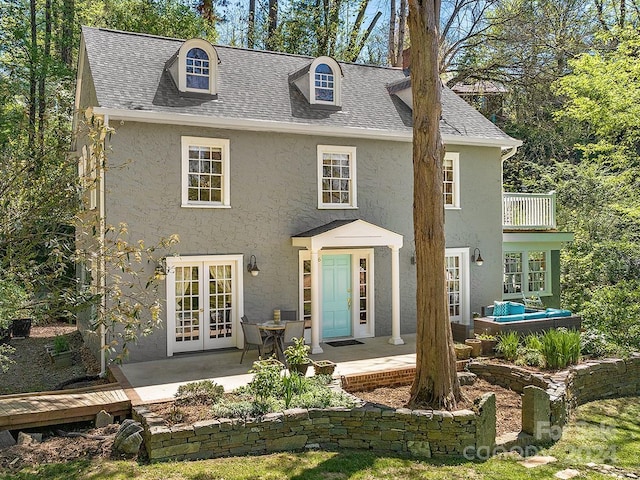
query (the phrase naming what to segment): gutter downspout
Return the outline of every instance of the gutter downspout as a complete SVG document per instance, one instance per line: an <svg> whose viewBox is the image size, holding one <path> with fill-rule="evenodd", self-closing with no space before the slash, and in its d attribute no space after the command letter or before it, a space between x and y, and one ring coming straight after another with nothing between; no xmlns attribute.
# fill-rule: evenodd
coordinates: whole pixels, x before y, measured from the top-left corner
<svg viewBox="0 0 640 480"><path fill-rule="evenodd" d="M105 223L106 218L105 205L105 193L104 182L105 178L103 165L99 165L99 200L100 204L99 213L100 217L99 228L100 242L104 246L106 228ZM106 374L106 329L104 323L101 321L100 330L101 347L100 352L100 367L101 365L100 377L104 378ZM104 255L100 255L100 264L99 268L101 272L100 279L100 288L102 292L106 292L106 264ZM105 114L103 118L105 127L109 127L109 116ZM103 313L106 309L106 298L103 294L101 301L103 303L102 308ZM105 136L103 151L106 151L106 138Z"/></svg>

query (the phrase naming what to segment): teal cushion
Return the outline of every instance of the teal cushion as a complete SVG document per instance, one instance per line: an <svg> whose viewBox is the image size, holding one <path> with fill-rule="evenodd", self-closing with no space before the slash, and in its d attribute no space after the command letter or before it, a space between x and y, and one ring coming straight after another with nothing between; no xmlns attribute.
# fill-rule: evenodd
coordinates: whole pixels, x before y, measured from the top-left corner
<svg viewBox="0 0 640 480"><path fill-rule="evenodd" d="M509 302L505 302L495 301L494 302L493 316L497 317L502 316L509 315Z"/></svg>
<svg viewBox="0 0 640 480"><path fill-rule="evenodd" d="M508 302L508 313L509 315L520 314L524 314L525 312L525 306L522 304L514 302Z"/></svg>
<svg viewBox="0 0 640 480"><path fill-rule="evenodd" d="M567 317L572 315L572 312L568 310L551 308L547 308L545 313L547 318Z"/></svg>
<svg viewBox="0 0 640 480"><path fill-rule="evenodd" d="M547 313L542 311L538 312L524 313L524 319L527 320L531 320L538 319L547 318Z"/></svg>
<svg viewBox="0 0 640 480"><path fill-rule="evenodd" d="M499 323L504 323L524 320L524 315L522 314L520 315L514 315L498 316L494 317L494 321L498 322Z"/></svg>

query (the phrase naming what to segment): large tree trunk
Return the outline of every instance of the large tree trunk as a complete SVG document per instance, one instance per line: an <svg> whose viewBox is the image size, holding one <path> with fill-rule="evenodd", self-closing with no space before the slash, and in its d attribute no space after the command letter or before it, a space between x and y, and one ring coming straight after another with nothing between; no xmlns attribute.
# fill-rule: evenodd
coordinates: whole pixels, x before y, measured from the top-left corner
<svg viewBox="0 0 640 480"><path fill-rule="evenodd" d="M50 60L51 46L52 17L51 12L51 0L45 0L45 25L44 52L41 60L38 84L38 147L42 155L44 152L44 138L45 126L46 104L46 83L48 72L48 68Z"/></svg>
<svg viewBox="0 0 640 480"><path fill-rule="evenodd" d="M396 0L390 0L390 18L388 40L388 57L389 65L395 66L396 54L396 44L395 40L396 26Z"/></svg>
<svg viewBox="0 0 640 480"><path fill-rule="evenodd" d="M28 106L29 110L28 127L28 138L29 148L32 153L35 153L36 135L36 108L37 100L36 96L37 90L37 59L38 55L37 38L36 0L30 0L30 34L31 40L29 56L29 91Z"/></svg>
<svg viewBox="0 0 640 480"><path fill-rule="evenodd" d="M73 63L72 53L74 44L74 25L75 7L74 0L63 0L62 13L62 20L60 44L60 57L67 67L71 68Z"/></svg>
<svg viewBox="0 0 640 480"><path fill-rule="evenodd" d="M444 150L439 130L442 85L439 76L438 53L438 38L439 0L409 0L409 27L411 38L411 79L413 102L414 227L417 267L417 310L416 373L411 390L410 404L450 410L455 408L460 396L460 389L457 377L452 335L449 320L445 279L445 247L442 161Z"/></svg>
<svg viewBox="0 0 640 480"><path fill-rule="evenodd" d="M266 50L277 50L276 34L278 19L278 0L268 0L268 7L269 8L268 15L268 27L266 45Z"/></svg>
<svg viewBox="0 0 640 480"><path fill-rule="evenodd" d="M249 49L253 49L255 45L255 20L256 4L255 0L250 0L249 3L248 27L247 32L247 46Z"/></svg>

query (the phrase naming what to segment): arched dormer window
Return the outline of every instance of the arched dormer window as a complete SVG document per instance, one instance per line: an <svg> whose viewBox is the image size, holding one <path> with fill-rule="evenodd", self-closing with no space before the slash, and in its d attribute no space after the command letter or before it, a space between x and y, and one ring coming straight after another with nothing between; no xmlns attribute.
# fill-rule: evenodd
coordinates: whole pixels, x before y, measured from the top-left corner
<svg viewBox="0 0 640 480"><path fill-rule="evenodd" d="M341 83L342 73L340 67L336 61L329 57L323 56L314 60L309 69L310 91L309 100L311 104L319 104L341 106Z"/></svg>
<svg viewBox="0 0 640 480"><path fill-rule="evenodd" d="M178 55L179 85L179 90L185 92L191 92L208 94L213 95L217 94L217 74L218 58L214 48L209 42L201 39L192 39L186 41L181 47Z"/></svg>

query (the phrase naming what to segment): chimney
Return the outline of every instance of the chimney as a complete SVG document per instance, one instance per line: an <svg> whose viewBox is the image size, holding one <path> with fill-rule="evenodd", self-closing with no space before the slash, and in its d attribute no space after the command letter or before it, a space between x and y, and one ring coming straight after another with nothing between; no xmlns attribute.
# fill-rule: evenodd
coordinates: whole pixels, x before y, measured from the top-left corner
<svg viewBox="0 0 640 480"><path fill-rule="evenodd" d="M407 47L409 48L404 49L402 53L402 65L403 69L407 74L410 70L410 63L411 65L410 53L411 47Z"/></svg>

